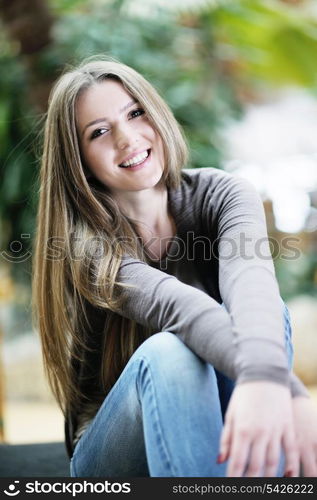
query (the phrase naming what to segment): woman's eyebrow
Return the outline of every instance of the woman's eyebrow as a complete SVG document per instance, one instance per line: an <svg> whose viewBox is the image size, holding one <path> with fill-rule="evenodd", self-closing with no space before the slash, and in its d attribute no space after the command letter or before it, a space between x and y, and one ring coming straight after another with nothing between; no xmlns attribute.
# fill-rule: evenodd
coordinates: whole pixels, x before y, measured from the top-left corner
<svg viewBox="0 0 317 500"><path fill-rule="evenodd" d="M86 125L83 130L82 132L82 136L84 134L85 130L89 127L98 123L108 121L108 119L107 117L103 117L92 121L87 124ZM119 110L120 115L121 114L127 109L137 103L138 102L134 99L130 101L124 106Z"/></svg>

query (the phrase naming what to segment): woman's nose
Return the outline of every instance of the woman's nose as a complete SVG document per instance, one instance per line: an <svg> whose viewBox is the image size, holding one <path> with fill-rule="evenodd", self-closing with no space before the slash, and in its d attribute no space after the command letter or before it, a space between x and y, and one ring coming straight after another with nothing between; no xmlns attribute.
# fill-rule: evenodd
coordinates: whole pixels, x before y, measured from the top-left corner
<svg viewBox="0 0 317 500"><path fill-rule="evenodd" d="M137 141L136 133L129 128L127 127L119 127L121 128L116 131L115 137L116 145L117 148L122 150L127 148L136 143Z"/></svg>

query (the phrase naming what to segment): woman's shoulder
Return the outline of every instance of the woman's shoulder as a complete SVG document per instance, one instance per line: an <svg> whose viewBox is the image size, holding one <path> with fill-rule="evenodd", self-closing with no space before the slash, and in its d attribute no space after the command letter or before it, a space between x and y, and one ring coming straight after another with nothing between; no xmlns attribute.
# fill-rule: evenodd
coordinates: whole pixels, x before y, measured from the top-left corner
<svg viewBox="0 0 317 500"><path fill-rule="evenodd" d="M229 173L219 168L213 167L200 167L198 168L186 168L182 169L181 173L181 177L184 179L193 181L203 179L205 180L219 177L223 177L232 176Z"/></svg>
<svg viewBox="0 0 317 500"><path fill-rule="evenodd" d="M198 216L213 221L225 220L231 218L233 213L239 220L243 221L247 214L253 214L256 219L260 221L263 215L263 205L261 197L252 183L240 176L234 173L230 173L213 167L205 168L183 169L181 187L174 199L174 204L185 217L190 210L192 218Z"/></svg>
<svg viewBox="0 0 317 500"><path fill-rule="evenodd" d="M238 193L255 192L255 189L250 182L234 173L230 173L219 168L213 167L202 167L200 168L187 168L182 170L181 177L181 181L183 188L202 194L223 198L233 193Z"/></svg>

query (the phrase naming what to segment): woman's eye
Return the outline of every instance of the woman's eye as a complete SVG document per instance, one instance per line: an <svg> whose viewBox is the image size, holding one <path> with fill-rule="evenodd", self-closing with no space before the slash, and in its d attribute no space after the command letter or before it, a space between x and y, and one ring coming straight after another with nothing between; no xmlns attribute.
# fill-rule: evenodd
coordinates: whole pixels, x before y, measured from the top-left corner
<svg viewBox="0 0 317 500"><path fill-rule="evenodd" d="M138 109L132 110L129 115L130 115L130 118L135 118L144 114L146 112L142 109L140 108Z"/></svg>
<svg viewBox="0 0 317 500"><path fill-rule="evenodd" d="M100 128L93 131L93 132L90 137L92 139L94 139L102 135L108 131L108 129L104 128Z"/></svg>

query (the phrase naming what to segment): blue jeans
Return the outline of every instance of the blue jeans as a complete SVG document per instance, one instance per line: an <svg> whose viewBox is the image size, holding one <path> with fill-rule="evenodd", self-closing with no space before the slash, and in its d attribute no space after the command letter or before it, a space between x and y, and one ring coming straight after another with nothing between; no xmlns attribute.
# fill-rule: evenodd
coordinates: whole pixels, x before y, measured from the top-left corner
<svg viewBox="0 0 317 500"><path fill-rule="evenodd" d="M226 464L216 464L224 414L234 386L233 382L197 356L174 334L167 332L160 332L147 339L134 353L114 386L105 399L98 412L78 442L71 463L71 477L224 477L226 473ZM292 361L291 330L288 309L284 308L286 348L290 365Z"/></svg>

